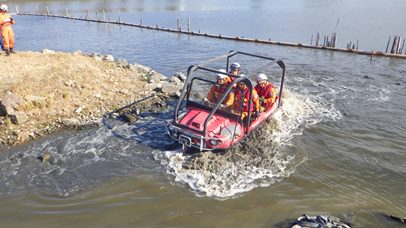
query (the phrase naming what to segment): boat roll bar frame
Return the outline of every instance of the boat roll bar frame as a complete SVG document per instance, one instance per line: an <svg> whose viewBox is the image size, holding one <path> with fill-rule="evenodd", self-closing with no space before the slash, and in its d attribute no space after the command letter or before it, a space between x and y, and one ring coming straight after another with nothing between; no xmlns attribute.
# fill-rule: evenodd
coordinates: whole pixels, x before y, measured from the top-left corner
<svg viewBox="0 0 406 228"><path fill-rule="evenodd" d="M281 98L283 87L285 75L286 67L282 60L277 60L274 58L243 52L237 51L231 51L227 53L212 59L196 65L192 65L188 67L187 73L187 77L183 88L175 109L175 113L173 119L173 124L179 128L185 128L191 131L189 133L195 134L191 132L197 132L202 134L203 138L207 138L207 124L214 114L219 108L222 103L226 97L237 83L243 81L248 87L252 91L253 87L253 83L248 77L244 76L240 76L229 73L222 72L212 69L206 67L209 63L220 60L226 58L227 60L226 66L228 71L230 63L230 58L237 55L242 55L264 59L268 60L275 61L282 70L282 74L281 83L279 91L278 104L278 109L281 105ZM178 122L178 115L180 107L187 94L188 96L186 101L189 101L189 91L191 88L193 78L191 76L192 73L199 69L218 74L224 74L234 78L233 82L227 89L224 93L219 102L213 107L211 112L207 117L204 123L203 130L201 131L191 128ZM250 124L252 118L248 118L246 125L247 131ZM251 109L252 102L249 102L248 110L252 110ZM250 93L250 101L252 96L252 93ZM201 143L200 147L204 146ZM200 80L207 81L207 80L200 79Z"/></svg>

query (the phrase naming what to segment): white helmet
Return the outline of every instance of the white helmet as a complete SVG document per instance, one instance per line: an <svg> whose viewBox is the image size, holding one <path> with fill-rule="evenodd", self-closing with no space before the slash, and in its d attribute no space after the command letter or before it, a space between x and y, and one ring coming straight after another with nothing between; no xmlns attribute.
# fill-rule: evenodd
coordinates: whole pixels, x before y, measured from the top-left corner
<svg viewBox="0 0 406 228"><path fill-rule="evenodd" d="M233 70L240 70L240 66L241 67L239 63L237 62L235 62L231 64L230 69Z"/></svg>
<svg viewBox="0 0 406 228"><path fill-rule="evenodd" d="M266 75L262 73L260 73L256 78L256 79L259 83L265 81L269 80L268 79Z"/></svg>
<svg viewBox="0 0 406 228"><path fill-rule="evenodd" d="M228 77L226 74L222 74L220 73L218 74L217 75L217 79L224 79ZM217 70L224 73L227 73L226 70L222 69Z"/></svg>
<svg viewBox="0 0 406 228"><path fill-rule="evenodd" d="M7 11L8 11L8 6L6 4L2 4L0 7L0 10Z"/></svg>

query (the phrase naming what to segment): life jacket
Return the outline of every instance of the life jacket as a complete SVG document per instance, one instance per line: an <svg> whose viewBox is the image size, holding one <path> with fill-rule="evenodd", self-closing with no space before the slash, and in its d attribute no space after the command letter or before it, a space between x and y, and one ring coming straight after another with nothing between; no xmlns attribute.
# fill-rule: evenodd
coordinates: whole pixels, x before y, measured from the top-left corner
<svg viewBox="0 0 406 228"><path fill-rule="evenodd" d="M215 92L214 96L217 102L226 91L228 87L233 81L230 77L228 77L226 78L224 83L220 85L221 84L217 84L215 85L214 94ZM227 101L225 99L225 101L223 103Z"/></svg>
<svg viewBox="0 0 406 228"><path fill-rule="evenodd" d="M255 86L255 90L256 90L259 97L268 98L267 96L268 96L273 93L272 92L273 87L268 81L265 86L261 87L259 84Z"/></svg>
<svg viewBox="0 0 406 228"><path fill-rule="evenodd" d="M214 92L214 96L216 100L216 102L219 101L219 100L223 95L226 91L228 87L229 86L225 83L221 85L215 85ZM225 100L224 103L226 100L225 98Z"/></svg>
<svg viewBox="0 0 406 228"><path fill-rule="evenodd" d="M242 104L242 112L248 112L249 101L250 97L250 92L248 87L245 87L244 90L241 90L237 88L236 87L235 96L236 111L240 111L241 107L241 102ZM253 111L254 109L253 104L251 104L251 109L249 110Z"/></svg>
<svg viewBox="0 0 406 228"><path fill-rule="evenodd" d="M274 93L275 88L271 83L267 82L266 81L266 85L262 87L259 84L255 86L255 89L259 97L267 100L271 100L269 99L276 96ZM271 102L267 102L267 106L271 105Z"/></svg>

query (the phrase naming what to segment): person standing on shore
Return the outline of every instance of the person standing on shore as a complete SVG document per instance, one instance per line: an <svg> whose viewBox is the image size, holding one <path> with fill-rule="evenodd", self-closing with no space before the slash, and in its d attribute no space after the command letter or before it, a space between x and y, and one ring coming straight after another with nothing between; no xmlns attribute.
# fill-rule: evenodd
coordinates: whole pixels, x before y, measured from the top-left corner
<svg viewBox="0 0 406 228"><path fill-rule="evenodd" d="M0 19L1 33L3 40L3 49L6 53L7 57L8 56L15 51L13 49L14 47L14 33L10 25L15 24L15 23L14 19L7 13L8 11L8 6L4 4L0 5Z"/></svg>

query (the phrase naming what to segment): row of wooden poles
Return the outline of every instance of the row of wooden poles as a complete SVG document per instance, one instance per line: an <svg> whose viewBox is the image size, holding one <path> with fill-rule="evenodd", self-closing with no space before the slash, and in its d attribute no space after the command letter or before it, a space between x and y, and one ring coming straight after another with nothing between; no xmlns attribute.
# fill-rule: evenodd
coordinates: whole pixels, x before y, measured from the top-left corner
<svg viewBox="0 0 406 228"><path fill-rule="evenodd" d="M402 38L401 36L395 35L392 41L392 36L389 36L385 52L386 53L401 55L406 55L406 49L405 47L406 39ZM315 46L324 47L331 47L335 48L336 47L337 35L336 33L332 33L330 37L325 35L323 38L323 42L321 42L321 38L320 33L316 34ZM350 41L345 48L355 50L359 50L358 45L359 47L359 42L358 39L356 42ZM313 45L313 36L312 34L311 41L311 45Z"/></svg>
<svg viewBox="0 0 406 228"><path fill-rule="evenodd" d="M336 46L337 35L336 33L332 33L332 35L330 37L325 35L324 37L323 35L323 42L321 42L321 37L320 33L317 33L315 39L315 43L314 45L318 47L330 47L335 48ZM310 45L313 45L313 36L312 34Z"/></svg>
<svg viewBox="0 0 406 228"><path fill-rule="evenodd" d="M405 41L406 39L402 39L400 36L395 35L393 39L393 42L391 42L391 36L389 37L386 49L386 53L388 53L388 51L393 54L402 54L406 55ZM392 43L392 47L389 49L391 43Z"/></svg>
<svg viewBox="0 0 406 228"><path fill-rule="evenodd" d="M335 32L330 35L332 36L325 35L323 36L323 40L322 42L320 33L317 33L315 39L315 43L314 45L320 47L329 47L336 48L337 39L337 35ZM359 50L358 46L359 42L358 40L355 42L350 41L346 46L347 49L355 50ZM313 45L313 35L312 34L310 44Z"/></svg>
<svg viewBox="0 0 406 228"><path fill-rule="evenodd" d="M226 36L219 34L211 34L192 31L191 28L190 16L187 20L187 29L182 31L181 20L177 18L177 29L172 29L158 26L157 23L155 26L149 25L144 25L142 19L141 19L139 24L135 24L122 22L119 16L117 21L111 21L104 10L101 12L96 12L96 19L92 19L90 16L89 11L85 11L86 13L84 17L73 17L69 15L69 10L66 9L65 15L55 15L50 13L48 7L46 7L45 12L41 13L37 6L35 13L20 12L19 6L16 6L16 11L19 15L52 17L100 23L113 24L117 25L135 27L168 32L213 38L231 40L242 42L250 42L264 44L270 44L286 46L307 48L314 49L318 49L359 54L361 55L376 56L382 56L400 58L406 59L406 53L402 54L403 47L405 44L405 40L396 35L394 38L392 48L389 54L387 48L386 52L378 51L367 51L358 49L358 41L353 43L351 42L347 44L347 48L336 48L337 39L337 35L335 32L330 36L324 36L322 41L320 33L316 33L315 42L313 46L313 34L312 36L310 44L274 41L270 39L265 40L261 39L240 37L241 36ZM399 44L403 40L403 45ZM98 18L100 14L102 18ZM388 43L389 46L390 36Z"/></svg>

